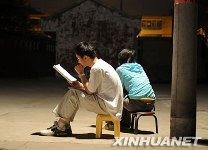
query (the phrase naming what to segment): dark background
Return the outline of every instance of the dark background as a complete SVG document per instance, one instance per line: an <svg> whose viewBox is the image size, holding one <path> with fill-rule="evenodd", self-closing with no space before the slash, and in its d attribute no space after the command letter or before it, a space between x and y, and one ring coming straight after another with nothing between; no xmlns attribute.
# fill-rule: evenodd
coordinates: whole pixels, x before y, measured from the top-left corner
<svg viewBox="0 0 208 150"><path fill-rule="evenodd" d="M1 50L0 59L0 78L30 78L53 77L55 76L55 72L52 67L56 62L56 39L55 34L41 32L33 30L35 26L39 26L40 20L35 20L29 19L30 14L47 15L49 16L55 13L59 12L73 4L83 0L15 0L0 0L0 52ZM138 53L138 62L143 65L152 82L171 83L172 59L172 38L138 38L138 47L137 51L140 52L142 47L142 53ZM173 0L96 0L99 2L111 8L120 10L131 16L173 16L174 6ZM208 0L199 0L198 5L198 28L203 28L205 36L198 34L198 83L207 83L208 79L208 50L207 46L208 18ZM148 60L148 64L155 64L150 59L142 61L144 57L147 58L152 56L147 56L145 52L154 50L154 47L159 47L160 51L157 60L159 61L162 59L167 58L166 63L164 68L161 68L160 73L167 72L166 79L165 81L163 76L159 77L152 76L152 72L159 69L156 67L146 65ZM154 80L154 78L161 78L161 80Z"/></svg>

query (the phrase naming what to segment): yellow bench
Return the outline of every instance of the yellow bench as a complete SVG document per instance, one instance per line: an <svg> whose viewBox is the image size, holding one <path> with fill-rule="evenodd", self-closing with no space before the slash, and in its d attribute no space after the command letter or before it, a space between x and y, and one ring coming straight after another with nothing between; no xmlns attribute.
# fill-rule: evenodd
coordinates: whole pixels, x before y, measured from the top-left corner
<svg viewBox="0 0 208 150"><path fill-rule="evenodd" d="M116 138L120 137L120 121L118 121L114 119L109 115L104 115L98 114L96 118L96 138L100 138L102 133L102 122L105 121L112 121L114 125L114 136L115 138L118 137Z"/></svg>

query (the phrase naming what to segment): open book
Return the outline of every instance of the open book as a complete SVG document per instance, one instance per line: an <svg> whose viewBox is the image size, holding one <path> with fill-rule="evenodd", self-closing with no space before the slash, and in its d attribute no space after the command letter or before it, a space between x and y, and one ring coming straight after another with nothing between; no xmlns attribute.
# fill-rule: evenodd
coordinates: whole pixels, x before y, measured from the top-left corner
<svg viewBox="0 0 208 150"><path fill-rule="evenodd" d="M60 64L56 64L58 65L54 65L53 68L58 72L70 83L73 81L74 81L78 80L71 75L62 67L61 66Z"/></svg>

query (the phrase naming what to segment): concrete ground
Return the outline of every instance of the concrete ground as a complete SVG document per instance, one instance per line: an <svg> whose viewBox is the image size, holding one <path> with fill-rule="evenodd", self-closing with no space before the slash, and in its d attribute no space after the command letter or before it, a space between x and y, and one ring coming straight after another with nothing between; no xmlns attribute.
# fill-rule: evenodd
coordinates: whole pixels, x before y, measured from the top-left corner
<svg viewBox="0 0 208 150"><path fill-rule="evenodd" d="M111 147L115 140L113 137L113 131L103 130L103 134L101 139L95 139L95 122L96 114L87 111L81 108L78 112L73 123L71 123L73 133L73 137L56 137L32 135L31 134L46 128L52 125L54 118L52 111L55 106L61 99L64 94L67 90L67 83L63 80L55 78L43 78L39 79L0 79L0 150L4 149L15 150L53 150L60 149L64 150L75 149L77 150L82 149L88 149L92 150L99 149L125 149L128 147ZM171 89L170 85L153 85L158 99L156 103L156 113L159 125L159 134L154 134L150 132L145 132L135 135L127 130L123 130L121 133L121 137L169 137L170 133L170 89ZM188 147L190 149L207 149L208 141L208 85L198 85L197 90L197 136L202 138L197 146ZM140 120L139 129L143 131L155 131L154 119L151 117L142 117ZM186 147L152 147L154 146L146 147L145 146L135 147L131 146L127 149L133 149L137 148L144 149L185 149Z"/></svg>

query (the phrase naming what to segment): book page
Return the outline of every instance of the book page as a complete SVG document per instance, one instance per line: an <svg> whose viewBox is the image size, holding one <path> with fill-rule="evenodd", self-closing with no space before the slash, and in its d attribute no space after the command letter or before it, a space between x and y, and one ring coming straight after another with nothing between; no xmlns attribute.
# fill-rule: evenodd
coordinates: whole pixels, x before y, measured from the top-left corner
<svg viewBox="0 0 208 150"><path fill-rule="evenodd" d="M52 67L63 76L67 81L71 83L73 81L74 81L78 80L71 75L59 64L55 65Z"/></svg>

